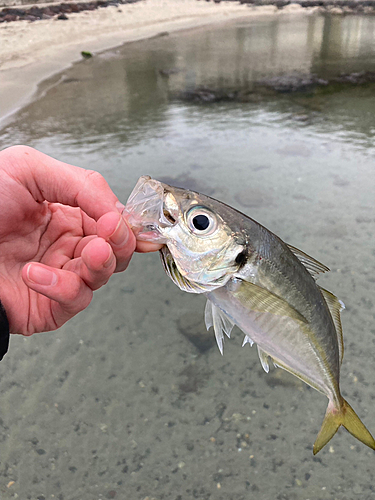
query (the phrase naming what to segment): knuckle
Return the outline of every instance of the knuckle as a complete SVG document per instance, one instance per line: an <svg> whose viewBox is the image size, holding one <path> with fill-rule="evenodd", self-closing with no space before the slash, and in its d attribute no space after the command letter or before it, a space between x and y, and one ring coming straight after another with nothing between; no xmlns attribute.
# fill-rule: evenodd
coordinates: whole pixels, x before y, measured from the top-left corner
<svg viewBox="0 0 375 500"><path fill-rule="evenodd" d="M16 158L20 159L31 154L35 151L34 149L28 146L20 145L15 145L7 148L2 151L1 153L4 158L8 158L12 159Z"/></svg>
<svg viewBox="0 0 375 500"><path fill-rule="evenodd" d="M22 154L29 153L34 151L34 149L28 146L22 145L14 145L9 147L4 151L14 154Z"/></svg>
<svg viewBox="0 0 375 500"><path fill-rule="evenodd" d="M106 284L112 275L115 267L115 263L108 268L102 268L99 270L90 270L87 280L85 280L86 284L93 290L97 290L98 289L105 284Z"/></svg>
<svg viewBox="0 0 375 500"><path fill-rule="evenodd" d="M83 291L82 288L83 288L81 280L77 277L79 279L73 280L71 282L69 288L65 291L64 298L64 302L69 303L78 303Z"/></svg>
<svg viewBox="0 0 375 500"><path fill-rule="evenodd" d="M110 277L106 276L107 277L102 277L100 280L96 279L95 281L90 284L90 288L94 291L97 290L103 286L108 282Z"/></svg>
<svg viewBox="0 0 375 500"><path fill-rule="evenodd" d="M88 170L86 174L87 176L87 181L91 184L100 189L108 186L107 182L104 178L99 172L91 170Z"/></svg>
<svg viewBox="0 0 375 500"><path fill-rule="evenodd" d="M76 314L84 310L90 303L92 299L92 290L84 286L78 291L75 289L75 293L71 293L70 296L65 298L65 309L70 310Z"/></svg>

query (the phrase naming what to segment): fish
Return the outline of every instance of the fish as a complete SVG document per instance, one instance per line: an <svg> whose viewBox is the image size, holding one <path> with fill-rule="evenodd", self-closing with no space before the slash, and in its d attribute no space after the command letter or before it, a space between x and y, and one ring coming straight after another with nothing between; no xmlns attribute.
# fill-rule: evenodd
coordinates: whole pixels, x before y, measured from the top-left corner
<svg viewBox="0 0 375 500"><path fill-rule="evenodd" d="M340 314L345 305L337 297L317 284L316 280L319 274L328 272L329 268L302 251L284 241L259 223L235 209L206 195L162 183L147 176L141 176L125 205L124 215L139 240L162 244L160 255L166 274L180 289L190 293L202 294L206 297L205 320L207 329L213 328L219 350L223 354L224 338L229 337L235 324L244 334L243 346L256 344L262 368L268 373L270 364L285 370L326 396L328 400L327 411L313 447L314 456L325 446L342 426L361 442L375 451L375 440L340 391L340 372L344 351L342 328Z"/></svg>

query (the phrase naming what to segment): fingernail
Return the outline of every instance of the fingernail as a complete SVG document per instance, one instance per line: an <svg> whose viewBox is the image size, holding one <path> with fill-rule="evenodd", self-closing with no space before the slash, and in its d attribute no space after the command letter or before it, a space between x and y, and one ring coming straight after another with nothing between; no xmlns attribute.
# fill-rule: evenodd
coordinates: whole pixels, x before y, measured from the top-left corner
<svg viewBox="0 0 375 500"><path fill-rule="evenodd" d="M109 254L108 259L104 262L103 266L104 268L108 268L111 267L115 260L115 257L112 251L112 249L109 244L108 246L109 248Z"/></svg>
<svg viewBox="0 0 375 500"><path fill-rule="evenodd" d="M36 264L30 264L27 270L27 278L32 282L39 285L48 286L52 286L56 284L57 280L57 275L53 272L43 267Z"/></svg>
<svg viewBox="0 0 375 500"><path fill-rule="evenodd" d="M121 218L113 234L109 238L111 242L112 243L117 246L123 246L127 242L129 235L129 230L126 224L122 218Z"/></svg>
<svg viewBox="0 0 375 500"><path fill-rule="evenodd" d="M121 214L122 214L123 210L124 212L125 207L126 206L121 203L122 202L117 201L119 202L116 202L116 207Z"/></svg>

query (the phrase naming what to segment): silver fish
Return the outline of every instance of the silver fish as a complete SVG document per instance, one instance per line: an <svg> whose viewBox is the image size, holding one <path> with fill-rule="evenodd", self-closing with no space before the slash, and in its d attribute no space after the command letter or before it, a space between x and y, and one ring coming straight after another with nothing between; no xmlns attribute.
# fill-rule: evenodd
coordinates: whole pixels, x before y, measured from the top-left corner
<svg viewBox="0 0 375 500"><path fill-rule="evenodd" d="M207 329L213 326L219 350L223 354L224 336L230 337L233 326L237 325L245 334L243 345L256 343L261 363L265 371L269 372L269 359L277 367L281 367L328 397L329 401L323 424L313 447L314 455L325 446L341 425L366 445L375 450L375 441L354 411L341 395L339 385L340 368L344 353L340 313L344 306L333 294L317 285L315 279L318 274L328 272L328 268L303 252L283 242L280 238L252 219L219 201L195 192L166 185L147 176L142 176L130 196L125 209L125 215L139 240L165 244L160 253L166 273L179 288L187 292L204 294L207 298L205 318Z"/></svg>

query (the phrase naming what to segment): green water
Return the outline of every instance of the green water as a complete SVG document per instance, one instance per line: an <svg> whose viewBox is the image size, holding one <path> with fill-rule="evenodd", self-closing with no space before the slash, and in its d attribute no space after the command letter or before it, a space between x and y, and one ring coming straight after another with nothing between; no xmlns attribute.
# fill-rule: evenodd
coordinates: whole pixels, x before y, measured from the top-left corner
<svg viewBox="0 0 375 500"><path fill-rule="evenodd" d="M332 271L318 281L346 302L343 323L346 348L341 377L342 392L374 434L375 430L375 304L375 172L375 85L333 86L325 92L271 95L246 103L191 104L177 99L181 92L203 86L213 89L251 89L256 81L274 76L315 74L323 79L360 71L375 71L375 17L323 17L315 15L267 18L162 36L95 56L42 84L38 99L18 113L1 133L0 146L24 142L62 160L102 172L120 199L125 201L139 176L144 174L205 192L247 213L286 240L329 266ZM206 336L203 319L204 299L180 292L163 273L158 255L136 255L127 272L112 279L106 288L98 291L90 307L58 332L12 339L10 352L0 365L0 498L79 500L107 498L139 500L237 500L257 498L268 500L371 500L374 496L374 453L341 429L324 451L313 458L312 446L325 412L327 399L279 369L264 374L254 348L241 348L242 334L237 331L225 345L223 358L214 344L204 354L190 341L194 332Z"/></svg>

